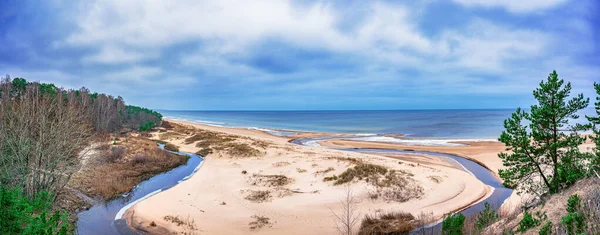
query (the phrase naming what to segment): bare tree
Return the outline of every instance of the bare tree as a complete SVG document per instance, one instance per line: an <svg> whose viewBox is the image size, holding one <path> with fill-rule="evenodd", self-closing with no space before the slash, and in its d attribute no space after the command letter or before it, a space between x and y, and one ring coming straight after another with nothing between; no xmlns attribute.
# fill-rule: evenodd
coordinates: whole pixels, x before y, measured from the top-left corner
<svg viewBox="0 0 600 235"><path fill-rule="evenodd" d="M358 201L352 191L351 186L346 186L345 195L340 201L341 211L337 213L331 209L331 212L335 219L335 227L339 234L344 235L351 235L356 234L354 229L359 221L360 216L360 212L358 210Z"/></svg>

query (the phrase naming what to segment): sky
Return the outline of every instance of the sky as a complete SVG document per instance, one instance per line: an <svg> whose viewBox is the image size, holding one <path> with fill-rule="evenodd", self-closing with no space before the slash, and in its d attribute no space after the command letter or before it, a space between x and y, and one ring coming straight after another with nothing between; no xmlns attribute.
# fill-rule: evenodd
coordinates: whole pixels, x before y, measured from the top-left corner
<svg viewBox="0 0 600 235"><path fill-rule="evenodd" d="M532 90L555 69L560 77L572 83L574 93L583 93L588 97L594 97L592 83L600 80L600 0L485 0L361 1L258 0L248 1L218 0L182 0L174 1L152 0L92 0L72 1L52 0L36 1L2 0L0 4L0 73L33 81L51 82L68 89L76 89L84 86L93 91L122 96L127 103L158 109L183 110L342 110L415 109L484 109L525 107L533 104Z"/></svg>

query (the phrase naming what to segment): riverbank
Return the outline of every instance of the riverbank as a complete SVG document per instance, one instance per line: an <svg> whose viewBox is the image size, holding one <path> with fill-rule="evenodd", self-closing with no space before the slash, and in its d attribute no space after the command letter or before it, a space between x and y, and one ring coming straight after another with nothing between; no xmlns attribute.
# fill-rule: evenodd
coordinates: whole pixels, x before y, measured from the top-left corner
<svg viewBox="0 0 600 235"><path fill-rule="evenodd" d="M335 220L333 214L340 211L339 202L349 186L360 203L356 204L361 215L397 211L409 212L416 216L426 214L439 219L446 213L462 209L480 201L491 194L491 189L464 170L439 158L422 157L417 160L414 155L399 154L393 158L371 154L359 153L316 147L300 146L289 143L290 138L270 135L257 130L217 127L179 121L171 121L177 128L153 134L153 138L176 144L183 152L209 152L201 169L187 181L138 203L126 213L131 226L151 234L167 231L183 232L187 229L194 228L204 234L225 234L254 232L261 234L303 234L307 231L318 234L335 234ZM352 170L372 167L379 166L386 169L384 175L370 175L362 179L358 177L348 182L332 179ZM228 141L228 146L221 146L202 137L212 137ZM245 151L253 154L244 157L234 150L240 146L251 147ZM385 186L386 178L392 179L395 183Z"/></svg>

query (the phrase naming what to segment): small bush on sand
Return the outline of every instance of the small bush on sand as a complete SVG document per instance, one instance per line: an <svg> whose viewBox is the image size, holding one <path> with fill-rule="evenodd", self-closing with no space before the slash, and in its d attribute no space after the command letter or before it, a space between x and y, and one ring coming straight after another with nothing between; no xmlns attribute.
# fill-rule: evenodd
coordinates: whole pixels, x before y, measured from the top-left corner
<svg viewBox="0 0 600 235"><path fill-rule="evenodd" d="M290 178L284 175L268 175L254 174L251 179L251 184L254 185L270 187L278 187L286 185L294 181Z"/></svg>
<svg viewBox="0 0 600 235"><path fill-rule="evenodd" d="M325 174L335 170L333 167L328 167L327 169L323 170L316 171L314 174L317 175Z"/></svg>
<svg viewBox="0 0 600 235"><path fill-rule="evenodd" d="M198 155L204 157L208 156L208 155L213 153L213 150L210 148L203 148L199 150L195 153Z"/></svg>
<svg viewBox="0 0 600 235"><path fill-rule="evenodd" d="M339 178L335 175L327 177L326 176L323 180L324 182L333 181L337 180Z"/></svg>
<svg viewBox="0 0 600 235"><path fill-rule="evenodd" d="M260 229L266 226L272 227L270 226L272 226L269 218L264 216L261 216L255 215L251 217L255 220L249 223L249 227L251 230L255 230Z"/></svg>
<svg viewBox="0 0 600 235"><path fill-rule="evenodd" d="M247 144L243 143L229 143L224 146L228 154L234 157L247 157L258 156L262 153L260 151L254 148Z"/></svg>
<svg viewBox="0 0 600 235"><path fill-rule="evenodd" d="M360 164L348 169L344 172L337 177L339 178L335 181L334 185L338 185L350 182L355 178L362 180L363 178L367 178L374 175L384 175L388 172L387 168L378 165L370 164Z"/></svg>
<svg viewBox="0 0 600 235"><path fill-rule="evenodd" d="M164 219L164 220L171 223L175 224L179 227L183 227L185 231L184 230L183 234L195 234L194 230L195 231L198 230L194 220L188 216L187 219L182 219L178 216L174 216L168 215L162 218Z"/></svg>
<svg viewBox="0 0 600 235"><path fill-rule="evenodd" d="M261 190L257 191L250 191L250 194L245 197L247 200L258 203L269 201L272 197L271 192L267 190Z"/></svg>
<svg viewBox="0 0 600 235"><path fill-rule="evenodd" d="M384 234L407 234L415 228L415 220L414 216L409 213L399 212L392 212L388 213L385 213L373 216L369 215L366 215L361 224L360 229L358 235Z"/></svg>
<svg viewBox="0 0 600 235"><path fill-rule="evenodd" d="M431 180L432 182L439 183L443 182L443 178L439 176L428 176L427 178Z"/></svg>
<svg viewBox="0 0 600 235"><path fill-rule="evenodd" d="M164 145L164 147L165 149L170 151L177 152L179 151L179 147L171 143L168 143Z"/></svg>

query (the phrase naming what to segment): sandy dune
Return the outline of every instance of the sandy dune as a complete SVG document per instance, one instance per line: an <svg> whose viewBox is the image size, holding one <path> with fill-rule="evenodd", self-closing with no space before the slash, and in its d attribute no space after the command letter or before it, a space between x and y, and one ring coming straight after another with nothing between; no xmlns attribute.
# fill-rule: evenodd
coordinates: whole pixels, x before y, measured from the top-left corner
<svg viewBox="0 0 600 235"><path fill-rule="evenodd" d="M434 157L417 158L407 155L397 155L393 158L382 156L341 151L324 148L300 146L289 143L287 138L273 136L253 130L215 127L183 122L175 122L201 129L243 136L245 141L258 140L269 142L269 146L261 150L261 156L242 158L231 156L223 152L217 152L206 157L201 169L191 178L168 190L153 196L131 208L127 214L132 227L153 233L163 233L167 230L178 232L195 232L201 234L245 234L249 232L260 234L335 234L335 221L332 213L340 210L340 201L349 186L360 201L358 205L361 215L387 211L406 211L416 216L420 213L432 213L436 217L440 217L449 212L459 210L483 199L490 193L490 189L471 175L444 161ZM356 180L348 184L334 186L332 182L324 182L323 177L339 175L354 164L341 158L359 159L366 163L377 164L403 173L412 184L408 184L422 187L422 195L404 202L385 200L381 198L372 199L370 195L378 189L364 180ZM292 181L284 185L272 186L262 184L256 177L266 175L283 175ZM271 196L266 202L256 202L245 199L253 191L269 191ZM199 149L193 144L186 145L182 138L168 140L180 147L180 151L195 153ZM193 221L196 229L166 221L164 216L177 216L185 222ZM267 217L269 223L262 228L252 229L250 223L257 220L255 216ZM327 145L348 145L348 143L333 142ZM479 160L486 161L486 157L477 155ZM329 168L334 170L321 174ZM462 152L471 157L470 152ZM153 221L157 226L150 226Z"/></svg>

